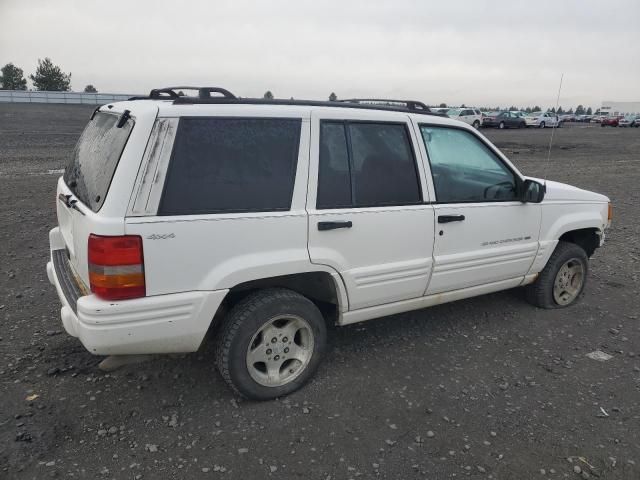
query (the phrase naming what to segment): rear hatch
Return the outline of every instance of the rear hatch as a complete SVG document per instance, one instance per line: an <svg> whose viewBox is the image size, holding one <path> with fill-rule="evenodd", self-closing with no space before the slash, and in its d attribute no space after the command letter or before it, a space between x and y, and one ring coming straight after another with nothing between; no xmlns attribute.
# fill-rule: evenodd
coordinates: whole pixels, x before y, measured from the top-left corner
<svg viewBox="0 0 640 480"><path fill-rule="evenodd" d="M65 245L68 258L77 280L81 279L83 290L88 291L89 279L87 255L88 239L91 233L99 235L123 235L126 210L135 179L149 134L158 109L150 102L136 109L129 102L103 107L92 116L76 145L63 175L58 181L57 194L57 211L58 223Z"/></svg>

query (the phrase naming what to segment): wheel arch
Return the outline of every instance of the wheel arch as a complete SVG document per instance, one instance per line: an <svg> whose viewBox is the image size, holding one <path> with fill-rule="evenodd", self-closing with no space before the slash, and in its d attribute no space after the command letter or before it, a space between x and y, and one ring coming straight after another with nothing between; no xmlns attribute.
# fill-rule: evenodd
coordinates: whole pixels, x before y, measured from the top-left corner
<svg viewBox="0 0 640 480"><path fill-rule="evenodd" d="M348 311L348 299L345 286L339 274L324 270L309 271L252 279L237 284L230 288L223 303L226 310L252 292L269 288L285 288L304 296L315 303L327 319L337 322L343 312Z"/></svg>
<svg viewBox="0 0 640 480"><path fill-rule="evenodd" d="M581 247L586 253L588 257L591 257L600 245L601 233L600 229L595 227L588 227L568 231L564 233L559 237L559 241L562 241L575 244Z"/></svg>

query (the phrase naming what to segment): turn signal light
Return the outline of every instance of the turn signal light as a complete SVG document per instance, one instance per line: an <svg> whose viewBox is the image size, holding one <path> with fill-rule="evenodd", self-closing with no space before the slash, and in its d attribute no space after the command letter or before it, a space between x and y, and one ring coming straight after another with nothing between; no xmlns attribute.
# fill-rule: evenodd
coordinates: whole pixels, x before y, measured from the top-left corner
<svg viewBox="0 0 640 480"><path fill-rule="evenodd" d="M106 300L120 300L144 297L146 293L142 241L142 237L133 235L117 236L102 236L90 234L88 244L88 255L90 288L95 295Z"/></svg>

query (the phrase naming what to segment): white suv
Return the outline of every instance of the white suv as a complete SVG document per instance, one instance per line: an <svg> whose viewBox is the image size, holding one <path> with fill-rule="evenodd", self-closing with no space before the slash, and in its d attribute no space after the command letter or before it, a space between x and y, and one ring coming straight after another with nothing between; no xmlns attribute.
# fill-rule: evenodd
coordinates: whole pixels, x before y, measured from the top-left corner
<svg viewBox="0 0 640 480"><path fill-rule="evenodd" d="M482 125L482 114L479 109L464 107L459 108L454 108L447 111L447 115L451 118L462 121L472 126L477 129Z"/></svg>
<svg viewBox="0 0 640 480"><path fill-rule="evenodd" d="M153 90L151 96L102 106L94 112L57 187L58 226L50 231L51 260L46 269L63 305L61 315L65 329L93 353L111 355L197 351L209 330L217 343L217 364L224 379L240 394L255 399L274 398L296 390L313 374L326 347L326 322L344 325L524 285L530 302L542 308L559 308L572 304L584 289L590 255L603 243L611 212L608 197L563 184L524 177L487 139L470 126L416 108L336 102L288 101L236 98L224 89L202 88L198 97L179 97L173 89Z"/></svg>

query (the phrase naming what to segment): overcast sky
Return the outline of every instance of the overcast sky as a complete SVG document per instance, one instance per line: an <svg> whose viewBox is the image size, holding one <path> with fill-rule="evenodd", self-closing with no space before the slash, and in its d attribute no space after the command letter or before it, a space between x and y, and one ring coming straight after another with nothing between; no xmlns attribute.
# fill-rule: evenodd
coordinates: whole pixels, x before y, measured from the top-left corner
<svg viewBox="0 0 640 480"><path fill-rule="evenodd" d="M0 0L0 65L12 61L28 74L34 72L38 59L47 56L72 74L72 89L81 91L89 82L103 92L139 93L155 87L185 84L225 87L240 96L261 96L268 89L277 97L325 99L333 90L340 98L357 97L411 98L430 103L489 105L554 105L561 74L565 73L560 106L575 106L580 103L597 108L603 100L640 101L640 1L595 0L419 1L390 0L372 1L312 1L300 0L264 1L180 1Z"/></svg>

